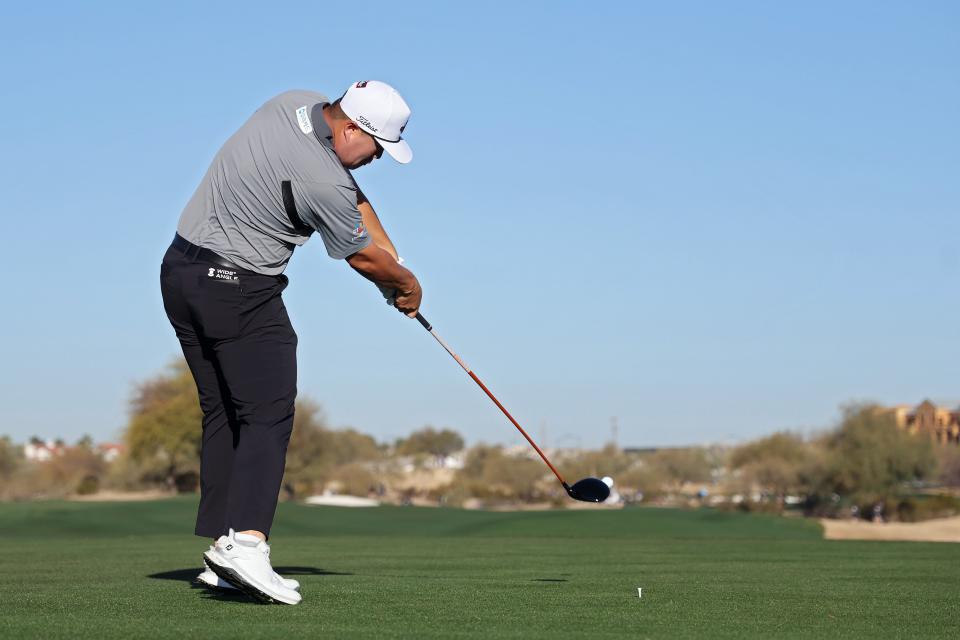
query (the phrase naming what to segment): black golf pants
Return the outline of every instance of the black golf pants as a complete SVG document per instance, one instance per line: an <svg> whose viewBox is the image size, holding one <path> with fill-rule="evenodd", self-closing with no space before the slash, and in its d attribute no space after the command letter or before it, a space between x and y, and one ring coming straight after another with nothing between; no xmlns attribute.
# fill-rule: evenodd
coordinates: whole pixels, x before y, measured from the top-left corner
<svg viewBox="0 0 960 640"><path fill-rule="evenodd" d="M296 337L280 295L287 284L286 276L268 276L191 259L171 245L162 261L160 282L165 310L180 342L186 360L197 385L202 412L201 495L195 534L216 539L232 528L237 531L256 530L269 535L276 508L293 421L296 392Z"/></svg>

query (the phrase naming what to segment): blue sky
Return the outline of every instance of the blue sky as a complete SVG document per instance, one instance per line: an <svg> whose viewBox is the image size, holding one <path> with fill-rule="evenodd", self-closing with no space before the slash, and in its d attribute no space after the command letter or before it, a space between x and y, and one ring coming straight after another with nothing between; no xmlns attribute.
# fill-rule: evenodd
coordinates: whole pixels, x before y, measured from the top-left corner
<svg viewBox="0 0 960 640"><path fill-rule="evenodd" d="M549 445L602 445L616 415L623 446L739 441L781 428L816 429L835 421L838 405L853 400L958 402L960 174L960 8L953 2L665 3L536 3L319 5L314 3L44 3L0 8L0 180L4 228L0 434L114 438L124 425L132 386L159 371L180 352L158 296L158 265L181 211L219 146L263 101L288 88L310 88L336 96L355 80L378 79L395 84L413 108L406 134L416 156L407 167L383 159L355 174L426 292L423 313L530 431ZM345 266L329 259L315 237L291 261L286 301L300 338L300 390L323 404L330 422L393 439L425 424L457 428L472 441L518 443L516 431L423 330L383 304L377 291Z"/></svg>

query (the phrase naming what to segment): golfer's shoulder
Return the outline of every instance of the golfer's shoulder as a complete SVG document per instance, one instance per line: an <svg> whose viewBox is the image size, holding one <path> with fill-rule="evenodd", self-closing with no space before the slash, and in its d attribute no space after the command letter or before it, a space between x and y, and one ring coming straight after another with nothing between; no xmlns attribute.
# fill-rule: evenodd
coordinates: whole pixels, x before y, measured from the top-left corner
<svg viewBox="0 0 960 640"><path fill-rule="evenodd" d="M271 98L264 103L264 106L271 105L280 105L311 106L320 102L329 102L329 99L323 94L316 91L301 89L292 89L279 94Z"/></svg>

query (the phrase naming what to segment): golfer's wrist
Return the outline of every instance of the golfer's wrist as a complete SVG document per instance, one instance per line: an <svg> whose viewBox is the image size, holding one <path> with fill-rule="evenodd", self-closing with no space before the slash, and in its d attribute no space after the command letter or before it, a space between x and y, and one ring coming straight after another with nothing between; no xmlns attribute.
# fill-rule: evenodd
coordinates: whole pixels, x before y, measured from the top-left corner
<svg viewBox="0 0 960 640"><path fill-rule="evenodd" d="M420 287L419 282L412 272L404 268L405 274L406 276L402 282L397 286L397 290L404 295L410 295L417 291Z"/></svg>

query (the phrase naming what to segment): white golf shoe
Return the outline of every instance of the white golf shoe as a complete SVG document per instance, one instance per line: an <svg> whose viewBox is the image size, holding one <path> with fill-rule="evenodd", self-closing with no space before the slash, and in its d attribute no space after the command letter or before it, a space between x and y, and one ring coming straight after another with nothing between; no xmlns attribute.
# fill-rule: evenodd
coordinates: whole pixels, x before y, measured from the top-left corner
<svg viewBox="0 0 960 640"><path fill-rule="evenodd" d="M236 592L238 589L229 583L219 577L205 565L203 571L195 578L195 582L210 589ZM299 591L300 585L297 580L285 578L276 574L281 581L287 588Z"/></svg>
<svg viewBox="0 0 960 640"><path fill-rule="evenodd" d="M209 589L238 592L239 590L229 583L221 579L211 570L204 565L204 569L195 579L196 583Z"/></svg>
<svg viewBox="0 0 960 640"><path fill-rule="evenodd" d="M256 536L235 532L231 529L229 535L223 537L204 554L205 563L218 578L262 602L275 602L294 605L300 602L301 596L295 589L287 586L287 581L274 572L269 559L270 547Z"/></svg>
<svg viewBox="0 0 960 640"><path fill-rule="evenodd" d="M195 581L205 587L216 590L233 591L237 591L238 589L226 581L220 578L210 569L204 563L204 570L196 577ZM300 584L297 580L285 578L279 574L275 574L282 583L289 589L300 591ZM214 551L215 547L221 547L229 543L229 536L221 536L209 550Z"/></svg>

